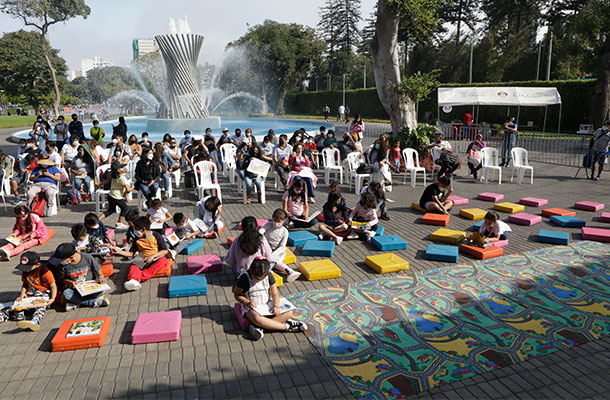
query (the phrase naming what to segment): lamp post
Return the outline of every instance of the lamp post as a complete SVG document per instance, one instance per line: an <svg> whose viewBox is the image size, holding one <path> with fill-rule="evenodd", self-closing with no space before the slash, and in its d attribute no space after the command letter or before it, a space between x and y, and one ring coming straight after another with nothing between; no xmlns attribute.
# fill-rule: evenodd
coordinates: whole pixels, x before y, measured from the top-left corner
<svg viewBox="0 0 610 400"><path fill-rule="evenodd" d="M364 61L364 65L363 82L363 88L366 89L366 81L367 77L366 72L366 61Z"/></svg>
<svg viewBox="0 0 610 400"><path fill-rule="evenodd" d="M342 105L345 106L345 89L346 79L346 75L344 72L343 77L343 100Z"/></svg>

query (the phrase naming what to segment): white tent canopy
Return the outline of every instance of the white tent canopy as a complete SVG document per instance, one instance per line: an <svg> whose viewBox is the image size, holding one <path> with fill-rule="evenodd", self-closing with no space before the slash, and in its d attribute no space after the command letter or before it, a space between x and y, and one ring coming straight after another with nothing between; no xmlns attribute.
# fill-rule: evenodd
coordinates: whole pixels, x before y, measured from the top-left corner
<svg viewBox="0 0 610 400"><path fill-rule="evenodd" d="M441 107L448 105L455 106L476 105L517 106L543 106L561 104L561 98L558 91L555 87L451 87L449 88L438 88L438 106Z"/></svg>

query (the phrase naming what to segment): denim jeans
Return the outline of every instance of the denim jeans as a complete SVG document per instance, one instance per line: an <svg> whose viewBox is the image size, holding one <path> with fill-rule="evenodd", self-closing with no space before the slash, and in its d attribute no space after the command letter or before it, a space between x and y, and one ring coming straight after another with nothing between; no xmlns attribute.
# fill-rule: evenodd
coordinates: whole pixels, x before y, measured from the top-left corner
<svg viewBox="0 0 610 400"><path fill-rule="evenodd" d="M75 188L79 189L84 182L84 191L87 193L91 192L90 191L90 185L93 179L89 176L87 176L83 178L74 178L74 182Z"/></svg>
<svg viewBox="0 0 610 400"><path fill-rule="evenodd" d="M171 175L168 173L164 174L162 176L164 183L165 192L168 193L171 186Z"/></svg>
<svg viewBox="0 0 610 400"><path fill-rule="evenodd" d="M150 187L144 184L139 184L138 188L147 199L152 199L156 194L159 189L159 184L158 182L154 182Z"/></svg>
<svg viewBox="0 0 610 400"><path fill-rule="evenodd" d="M247 176L245 176L245 174L243 170L237 169L236 172L239 177L244 181L246 188L246 192L251 192L253 184L257 187L259 193L261 192L261 188L263 180L262 177L259 176L255 178L251 178Z"/></svg>
<svg viewBox="0 0 610 400"><path fill-rule="evenodd" d="M89 307L93 307L97 298L106 293L102 292L83 297L79 294L77 290L70 288L66 288L63 292L63 297L69 302L74 303L81 306Z"/></svg>
<svg viewBox="0 0 610 400"><path fill-rule="evenodd" d="M512 157L511 152L516 143L517 138L517 134L512 132L505 132L503 140L502 151L502 163L505 163L507 166L510 162Z"/></svg>

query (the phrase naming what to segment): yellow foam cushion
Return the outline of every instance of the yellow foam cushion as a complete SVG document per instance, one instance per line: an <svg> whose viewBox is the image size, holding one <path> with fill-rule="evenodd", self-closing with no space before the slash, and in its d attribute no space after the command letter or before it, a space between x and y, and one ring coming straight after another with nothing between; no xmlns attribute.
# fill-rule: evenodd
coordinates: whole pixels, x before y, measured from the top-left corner
<svg viewBox="0 0 610 400"><path fill-rule="evenodd" d="M279 275L274 272L272 272L272 273L274 277L276 282L276 286L278 287L283 286L283 278Z"/></svg>
<svg viewBox="0 0 610 400"><path fill-rule="evenodd" d="M296 263L296 257L295 255L290 249L286 248L286 255L283 261L286 264L292 264Z"/></svg>
<svg viewBox="0 0 610 400"><path fill-rule="evenodd" d="M484 219L485 215L486 215L487 211L480 209L476 208L472 208L470 209L462 209L460 210L460 214L461 216L471 220L480 220Z"/></svg>
<svg viewBox="0 0 610 400"><path fill-rule="evenodd" d="M494 210L501 211L501 212L514 213L526 211L524 205L507 202L501 202L503 203L498 203L494 204Z"/></svg>
<svg viewBox="0 0 610 400"><path fill-rule="evenodd" d="M409 269L409 263L400 257L395 254L391 253L382 254L365 257L365 264L377 272L382 274L396 272Z"/></svg>
<svg viewBox="0 0 610 400"><path fill-rule="evenodd" d="M415 202L414 201L411 205L411 208L418 211L423 212L425 213L426 211L425 209L421 207L419 203Z"/></svg>
<svg viewBox="0 0 610 400"><path fill-rule="evenodd" d="M299 269L302 274L310 281L317 280L337 278L341 277L341 271L337 265L329 259L320 260L305 262L301 262L299 265Z"/></svg>
<svg viewBox="0 0 610 400"><path fill-rule="evenodd" d="M466 238L466 233L462 231L451 230L444 228L440 228L431 234L430 239L435 242L441 242L451 244L457 244Z"/></svg>

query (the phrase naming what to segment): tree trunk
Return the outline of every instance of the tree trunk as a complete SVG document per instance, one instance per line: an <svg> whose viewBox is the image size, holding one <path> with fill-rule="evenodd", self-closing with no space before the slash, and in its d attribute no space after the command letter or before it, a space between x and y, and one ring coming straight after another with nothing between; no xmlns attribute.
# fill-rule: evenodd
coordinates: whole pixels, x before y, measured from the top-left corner
<svg viewBox="0 0 610 400"><path fill-rule="evenodd" d="M456 49L459 45L459 43L461 32L462 12L463 4L463 0L460 0L458 6L457 29L456 27L456 41L455 45Z"/></svg>
<svg viewBox="0 0 610 400"><path fill-rule="evenodd" d="M40 39L40 43L43 54L48 66L51 73L54 86L55 94L55 100L53 104L54 115L56 118L59 114L60 98L60 92L56 76L56 72L52 64L45 45L46 32L42 31Z"/></svg>
<svg viewBox="0 0 610 400"><path fill-rule="evenodd" d="M278 100L277 113L275 114L279 115L284 114L284 102L287 91L285 89L281 89Z"/></svg>
<svg viewBox="0 0 610 400"><path fill-rule="evenodd" d="M591 114L591 122L597 129L605 120L610 119L610 35L607 35L603 48L599 66L598 65L596 89L593 98Z"/></svg>
<svg viewBox="0 0 610 400"><path fill-rule="evenodd" d="M401 102L400 96L389 87L389 83L397 84L401 82L397 41L399 22L399 16L389 8L387 0L379 0L375 34L372 41L371 50L376 86L379 98L386 111L390 117L393 135L396 136L403 125L407 125L411 129L415 129L417 125L417 118L415 110L415 103L408 97L405 103Z"/></svg>

